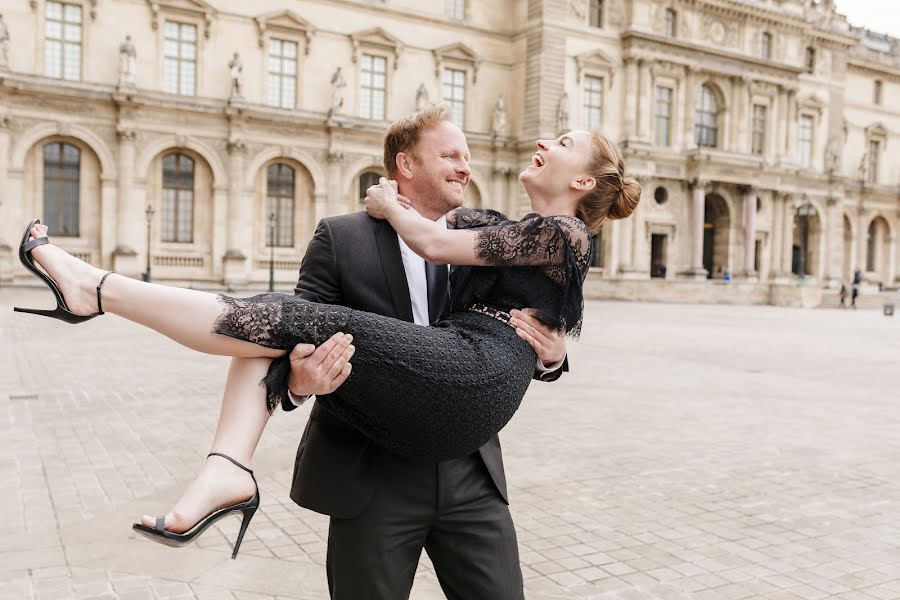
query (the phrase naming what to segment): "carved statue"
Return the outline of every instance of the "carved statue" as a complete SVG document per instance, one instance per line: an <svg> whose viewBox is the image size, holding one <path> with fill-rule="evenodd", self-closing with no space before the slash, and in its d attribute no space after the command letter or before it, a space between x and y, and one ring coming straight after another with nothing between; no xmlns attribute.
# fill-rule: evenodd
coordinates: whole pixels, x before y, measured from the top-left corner
<svg viewBox="0 0 900 600"><path fill-rule="evenodd" d="M562 133L569 130L569 98L567 92L564 92L558 104L557 119L557 132Z"/></svg>
<svg viewBox="0 0 900 600"><path fill-rule="evenodd" d="M868 178L868 153L866 150L863 154L858 167L857 171L857 175L859 182L863 183L867 182Z"/></svg>
<svg viewBox="0 0 900 600"><path fill-rule="evenodd" d="M841 148L842 144L838 135L833 135L829 140L826 146L824 159L826 172L831 173L835 173L840 170L841 162Z"/></svg>
<svg viewBox="0 0 900 600"><path fill-rule="evenodd" d="M119 86L135 87L136 58L136 48L132 41L132 37L127 34L125 40L119 47L120 60L119 75Z"/></svg>
<svg viewBox="0 0 900 600"><path fill-rule="evenodd" d="M492 133L494 137L504 137L507 133L507 116L502 94L497 100L494 107L494 111L492 123Z"/></svg>
<svg viewBox="0 0 900 600"><path fill-rule="evenodd" d="M332 94L332 105L328 116L333 116L340 111L344 103L344 95L347 84L343 76L341 67L338 67L331 78Z"/></svg>
<svg viewBox="0 0 900 600"><path fill-rule="evenodd" d="M0 17L0 68L8 67L9 55L9 42L10 38L8 29L3 20L2 14Z"/></svg>
<svg viewBox="0 0 900 600"><path fill-rule="evenodd" d="M231 81L231 98L238 98L242 97L241 91L242 85L242 73L243 69L242 62L239 56L238 52L234 52L233 58L228 63Z"/></svg>
<svg viewBox="0 0 900 600"><path fill-rule="evenodd" d="M421 110L429 103L429 98L427 90L424 84L425 83L421 83L417 90L415 103L416 107L416 110Z"/></svg>

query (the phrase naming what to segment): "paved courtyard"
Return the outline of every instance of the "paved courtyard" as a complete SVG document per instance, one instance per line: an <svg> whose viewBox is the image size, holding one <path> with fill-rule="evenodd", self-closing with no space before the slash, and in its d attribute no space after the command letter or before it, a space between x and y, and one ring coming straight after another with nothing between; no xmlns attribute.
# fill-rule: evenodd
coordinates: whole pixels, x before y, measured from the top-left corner
<svg viewBox="0 0 900 600"><path fill-rule="evenodd" d="M572 372L555 384L533 384L519 413L501 434L528 600L619 599L900 599L900 317L885 318L879 312L590 302L582 341L570 344ZM309 409L275 414L253 465L259 475L263 502L236 561L229 560L237 518L209 531L192 547L174 551L131 534L130 523L143 512L163 513L201 464L212 433L228 360L195 354L113 316L76 327L11 312L12 304L50 305L47 291L0 288L0 516L0 598L70 598L325 599L326 517L298 508L287 498L294 454ZM426 556L421 559L412 600L444 598Z"/></svg>

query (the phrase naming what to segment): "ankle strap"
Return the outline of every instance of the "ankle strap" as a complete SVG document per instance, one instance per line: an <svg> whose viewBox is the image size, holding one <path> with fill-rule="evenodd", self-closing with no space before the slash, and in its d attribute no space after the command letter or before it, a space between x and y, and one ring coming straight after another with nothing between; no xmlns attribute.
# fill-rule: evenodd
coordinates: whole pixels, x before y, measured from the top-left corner
<svg viewBox="0 0 900 600"><path fill-rule="evenodd" d="M212 452L207 455L207 458L214 456L218 456L226 459L241 469L247 472L253 477L253 471L235 460L227 455L215 452Z"/></svg>
<svg viewBox="0 0 900 600"><path fill-rule="evenodd" d="M101 295L101 289L107 277L113 273L110 271L105 274L96 288L98 307L98 314L101 315L105 314L102 308Z"/></svg>

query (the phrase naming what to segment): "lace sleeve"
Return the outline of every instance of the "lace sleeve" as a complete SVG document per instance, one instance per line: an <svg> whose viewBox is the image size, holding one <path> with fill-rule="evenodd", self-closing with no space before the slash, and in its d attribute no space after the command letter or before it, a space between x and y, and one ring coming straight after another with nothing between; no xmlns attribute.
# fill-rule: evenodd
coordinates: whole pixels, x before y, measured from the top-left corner
<svg viewBox="0 0 900 600"><path fill-rule="evenodd" d="M475 253L490 266L564 266L568 264L569 251L571 251L577 265L583 270L587 264L590 252L590 238L586 227L579 219L572 217L543 217L535 215L516 222L508 222L495 226L482 228L475 233Z"/></svg>
<svg viewBox="0 0 900 600"><path fill-rule="evenodd" d="M448 227L452 229L466 229L498 225L509 220L506 216L497 211L486 209L458 208L446 214L446 219Z"/></svg>

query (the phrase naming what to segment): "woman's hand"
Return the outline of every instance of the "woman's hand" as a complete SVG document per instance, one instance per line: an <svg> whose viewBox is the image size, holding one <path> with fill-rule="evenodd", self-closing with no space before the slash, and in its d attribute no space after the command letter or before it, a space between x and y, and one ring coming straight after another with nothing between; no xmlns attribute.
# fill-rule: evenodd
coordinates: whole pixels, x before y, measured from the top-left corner
<svg viewBox="0 0 900 600"><path fill-rule="evenodd" d="M383 177L379 179L379 184L368 188L365 200L365 206L366 210L371 217L378 219L387 219L391 210L398 206L405 208L410 208L409 200L398 194L396 180L388 180Z"/></svg>

